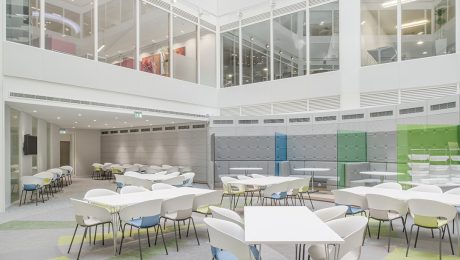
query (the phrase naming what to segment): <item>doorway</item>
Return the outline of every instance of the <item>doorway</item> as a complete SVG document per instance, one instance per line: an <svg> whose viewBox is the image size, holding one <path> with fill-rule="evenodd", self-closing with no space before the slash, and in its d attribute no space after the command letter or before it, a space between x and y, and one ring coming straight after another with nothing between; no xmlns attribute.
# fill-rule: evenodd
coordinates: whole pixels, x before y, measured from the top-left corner
<svg viewBox="0 0 460 260"><path fill-rule="evenodd" d="M70 165L70 141L60 141L60 166Z"/></svg>

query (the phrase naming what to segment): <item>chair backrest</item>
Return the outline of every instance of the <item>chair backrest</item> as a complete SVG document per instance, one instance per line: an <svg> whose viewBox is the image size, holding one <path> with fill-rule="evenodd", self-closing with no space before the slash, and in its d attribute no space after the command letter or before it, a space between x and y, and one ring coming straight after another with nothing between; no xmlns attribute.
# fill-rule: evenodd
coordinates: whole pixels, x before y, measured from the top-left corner
<svg viewBox="0 0 460 260"><path fill-rule="evenodd" d="M46 171L51 172L59 175L60 176L61 176L63 175L63 171L61 169L57 168L53 168Z"/></svg>
<svg viewBox="0 0 460 260"><path fill-rule="evenodd" d="M38 177L43 179L46 184L50 183L54 178L55 180L55 174L54 174L50 172L42 172L38 173L32 176Z"/></svg>
<svg viewBox="0 0 460 260"><path fill-rule="evenodd" d="M276 193L287 192L289 188L289 182L283 182L285 183L280 183L271 185L266 187L264 191L263 189L263 196L266 197L272 197L270 196Z"/></svg>
<svg viewBox="0 0 460 260"><path fill-rule="evenodd" d="M348 210L348 206L339 205L341 206L335 206L318 210L317 209L314 213L324 222L326 222L338 219L343 218L345 217Z"/></svg>
<svg viewBox="0 0 460 260"><path fill-rule="evenodd" d="M208 228L209 235L210 241L211 246L220 249L228 251L232 254L239 260L249 260L254 259L250 256L252 255L248 245L244 241L244 229L240 226L234 223L227 221L219 219L211 218L205 218L204 221Z"/></svg>
<svg viewBox="0 0 460 260"><path fill-rule="evenodd" d="M66 166L61 166L60 168L65 170L68 171L69 174L72 174L73 172L73 167L68 165L64 165Z"/></svg>
<svg viewBox="0 0 460 260"><path fill-rule="evenodd" d="M119 174L123 173L125 170L126 169L121 166L117 164L113 164L109 166L109 167L112 172L112 173Z"/></svg>
<svg viewBox="0 0 460 260"><path fill-rule="evenodd" d="M156 199L158 200L150 200L139 203L122 208L119 213L120 217L122 221L129 221L133 219L150 217L154 217L154 216L159 218L160 216L162 204L162 200L160 199Z"/></svg>
<svg viewBox="0 0 460 260"><path fill-rule="evenodd" d="M421 217L426 217L435 219L440 218L445 218L449 222L457 217L457 210L454 206L436 201L423 199L411 199L406 203L408 203L411 215L415 220L416 216Z"/></svg>
<svg viewBox="0 0 460 260"><path fill-rule="evenodd" d="M300 189L299 187L299 192L305 193L305 192L309 191L311 182L310 183L311 177L309 176L306 177L299 180L298 181L299 185L301 185Z"/></svg>
<svg viewBox="0 0 460 260"><path fill-rule="evenodd" d="M451 194L460 195L460 187L456 188L454 188L449 190L443 193L447 194Z"/></svg>
<svg viewBox="0 0 460 260"><path fill-rule="evenodd" d="M184 178L183 186L192 186L194 177L195 177L195 173L193 172L188 172L181 175L181 176L185 177Z"/></svg>
<svg viewBox="0 0 460 260"><path fill-rule="evenodd" d="M112 220L112 216L110 212L106 209L90 203L84 201L71 198L71 202L74 208L75 212L75 216L76 222L80 225L85 226L85 225L84 219L91 217L95 218L100 221L104 222L108 221L107 222Z"/></svg>
<svg viewBox="0 0 460 260"><path fill-rule="evenodd" d="M124 173L125 176L136 177L140 175L140 173L132 171L128 171Z"/></svg>
<svg viewBox="0 0 460 260"><path fill-rule="evenodd" d="M124 185L126 184L125 181L126 176L118 174L115 175L115 180L116 182Z"/></svg>
<svg viewBox="0 0 460 260"><path fill-rule="evenodd" d="M148 191L150 190L143 187L133 186L126 186L122 188L121 187L120 194L122 194L135 193Z"/></svg>
<svg viewBox="0 0 460 260"><path fill-rule="evenodd" d="M94 163L92 164L93 170L102 170L104 165L103 165L99 163Z"/></svg>
<svg viewBox="0 0 460 260"><path fill-rule="evenodd" d="M25 185L36 185L41 186L45 183L43 179L35 176L22 176L21 179L22 184Z"/></svg>
<svg viewBox="0 0 460 260"><path fill-rule="evenodd" d="M408 189L408 191L415 191L419 192L434 193L439 193L437 194L443 193L442 189L440 187L433 185L421 185Z"/></svg>
<svg viewBox="0 0 460 260"><path fill-rule="evenodd" d="M169 184L175 186L182 186L184 182L184 179L186 179L182 176L175 176L175 177L168 179L163 180L162 183Z"/></svg>
<svg viewBox="0 0 460 260"><path fill-rule="evenodd" d="M85 199L97 197L103 196L118 195L118 193L111 190L105 189L93 189L88 191L87 191L84 196L84 200Z"/></svg>
<svg viewBox="0 0 460 260"><path fill-rule="evenodd" d="M193 201L193 205L192 209L195 211L200 208L211 206L219 205L222 197L222 193L224 193L220 190L216 190L211 192L195 196L194 200Z"/></svg>
<svg viewBox="0 0 460 260"><path fill-rule="evenodd" d="M386 182L384 183L378 184L372 187L384 189L398 190L402 190L402 188L401 184L394 182Z"/></svg>
<svg viewBox="0 0 460 260"><path fill-rule="evenodd" d="M334 195L334 199L335 203L339 205L354 206L358 207L364 210L367 209L367 200L365 196L358 195L353 193L341 190L333 190L332 192Z"/></svg>
<svg viewBox="0 0 460 260"><path fill-rule="evenodd" d="M146 172L149 168L150 170L150 166L146 165L140 165L142 166L138 165L137 166L139 167L139 171L144 172Z"/></svg>
<svg viewBox="0 0 460 260"><path fill-rule="evenodd" d="M225 176L221 176L220 178L223 185L223 188L224 192L229 192L233 189L231 189L231 185L228 183L236 180L236 179L231 177Z"/></svg>
<svg viewBox="0 0 460 260"><path fill-rule="evenodd" d="M161 183L154 183L151 187L152 191L161 190L165 190L167 189L178 188L174 186L169 184Z"/></svg>
<svg viewBox="0 0 460 260"><path fill-rule="evenodd" d="M132 177L132 186L136 186L145 188L146 189L150 190L153 183L152 181L144 179L136 178L137 177Z"/></svg>
<svg viewBox="0 0 460 260"><path fill-rule="evenodd" d="M148 168L145 168L144 172L148 174L154 174L159 172L160 170L161 172L161 169L157 169L150 167L146 167Z"/></svg>
<svg viewBox="0 0 460 260"><path fill-rule="evenodd" d="M111 169L111 166L115 164L109 163L104 163L103 167L102 165L102 170L106 171Z"/></svg>
<svg viewBox="0 0 460 260"><path fill-rule="evenodd" d="M236 177L240 180L247 179L253 179L251 177L244 175L239 175Z"/></svg>
<svg viewBox="0 0 460 260"><path fill-rule="evenodd" d="M395 212L401 215L401 216L405 216L408 211L408 206L407 202L383 195L375 194L366 194L368 208L370 211L370 215L379 219L388 219L388 212Z"/></svg>
<svg viewBox="0 0 460 260"><path fill-rule="evenodd" d="M213 218L224 220L235 223L244 228L244 222L240 215L234 211L231 210L226 208L212 206L210 207L212 214Z"/></svg>
<svg viewBox="0 0 460 260"><path fill-rule="evenodd" d="M138 178L130 176L124 175L123 174L124 184L125 185L133 185L133 183L135 183ZM116 174L115 176L117 176Z"/></svg>
<svg viewBox="0 0 460 260"><path fill-rule="evenodd" d="M338 259L342 259L342 257L351 252L357 250L358 260L361 253L362 242L363 243L364 234L368 221L367 217L359 216L352 216L354 217L349 217L330 221L327 223L329 227L337 233L344 241L344 243L340 245L339 251L339 255Z"/></svg>
<svg viewBox="0 0 460 260"><path fill-rule="evenodd" d="M174 172L169 172L171 173L167 172L164 174L167 175L171 177L176 177L180 175L180 172L176 171Z"/></svg>
<svg viewBox="0 0 460 260"><path fill-rule="evenodd" d="M257 174L252 174L250 175L254 178L263 178L268 177L263 175Z"/></svg>
<svg viewBox="0 0 460 260"><path fill-rule="evenodd" d="M190 217L191 217L192 213L193 202L195 195L193 194L186 194L188 195L184 195L169 199L163 201L162 206L162 216L165 216L165 214L177 213L177 218L180 219L184 219Z"/></svg>

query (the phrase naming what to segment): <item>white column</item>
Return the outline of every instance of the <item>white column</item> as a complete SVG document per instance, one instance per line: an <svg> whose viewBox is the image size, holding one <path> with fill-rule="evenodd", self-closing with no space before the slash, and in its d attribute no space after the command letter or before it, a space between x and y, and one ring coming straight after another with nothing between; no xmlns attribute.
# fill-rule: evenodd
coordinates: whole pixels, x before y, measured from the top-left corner
<svg viewBox="0 0 460 260"><path fill-rule="evenodd" d="M196 60L196 67L197 65L196 74L197 84L201 84L201 13L198 18L197 32L196 35L197 40L196 41L196 51L197 55Z"/></svg>
<svg viewBox="0 0 460 260"><path fill-rule="evenodd" d="M222 52L221 45L220 26L216 24L215 44L216 55L215 56L216 68L215 72L216 76L215 75L216 80L215 83L217 87L217 88L221 88L222 84L221 84L223 76L223 71L221 71L222 67L221 66L222 59L221 58Z"/></svg>
<svg viewBox="0 0 460 260"><path fill-rule="evenodd" d="M94 37L94 43L93 41L94 49L94 60L98 61L98 48L99 48L98 44L99 40L98 25L99 18L98 13L99 15L98 8L99 8L98 1L100 0L94 0L93 9L93 15L94 19L93 20L92 33Z"/></svg>
<svg viewBox="0 0 460 260"><path fill-rule="evenodd" d="M9 146L6 146L5 131L6 131L5 122L5 117L4 119L5 112L4 110L5 106L3 94L3 62L0 62L0 148L0 198L0 212L4 212L6 208L6 193L11 191L7 187L7 182L11 181L6 179L6 173L9 167L5 162L5 154L8 153L9 155ZM2 14L0 20L0 40L0 59L3 60L3 41L5 38L4 30L5 26L5 11L6 1L2 1L0 5L0 14Z"/></svg>
<svg viewBox="0 0 460 260"><path fill-rule="evenodd" d="M139 66L140 60L139 58L140 54L140 3L139 1L141 0L135 0L135 29L136 33L135 46L135 60L134 58L135 64L135 70L139 70Z"/></svg>
<svg viewBox="0 0 460 260"><path fill-rule="evenodd" d="M345 109L356 108L360 106L360 88L359 84L360 80L360 58L361 54L359 41L360 37L360 0L348 0L344 1L339 1L339 16L340 32L339 36L340 48L340 64L341 86L341 108Z"/></svg>
<svg viewBox="0 0 460 260"><path fill-rule="evenodd" d="M173 6L172 8L173 1L171 1L169 19L169 73L171 78L175 77L174 76L173 65L174 67L174 61L173 38Z"/></svg>
<svg viewBox="0 0 460 260"><path fill-rule="evenodd" d="M47 170L48 162L48 158L47 154L48 144L47 123L47 122L41 119L37 119L37 172L39 172Z"/></svg>
<svg viewBox="0 0 460 260"><path fill-rule="evenodd" d="M45 1L43 0L41 1L40 2L40 34L39 47L43 49L46 47L45 44ZM2 28L3 30L3 27Z"/></svg>
<svg viewBox="0 0 460 260"><path fill-rule="evenodd" d="M306 25L306 40L305 38L306 44L306 71L305 75L309 75L310 73L310 15L309 0L306 0L306 15L305 19Z"/></svg>

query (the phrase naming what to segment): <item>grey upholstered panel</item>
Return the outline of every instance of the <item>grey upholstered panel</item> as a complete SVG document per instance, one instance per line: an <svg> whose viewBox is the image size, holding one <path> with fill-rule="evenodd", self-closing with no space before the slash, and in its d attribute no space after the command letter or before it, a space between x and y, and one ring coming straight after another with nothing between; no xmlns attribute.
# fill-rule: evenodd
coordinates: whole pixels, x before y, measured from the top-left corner
<svg viewBox="0 0 460 260"><path fill-rule="evenodd" d="M368 177L361 174L360 173L360 172L365 171L369 171L370 164L366 162L362 162L364 163L345 163L345 184L346 188L351 186L351 182L355 180L360 180L368 178Z"/></svg>
<svg viewBox="0 0 460 260"><path fill-rule="evenodd" d="M275 140L274 136L236 136L238 137L230 136L217 136L216 139L215 150L216 160L238 160L242 161L245 160L252 161L275 160Z"/></svg>
<svg viewBox="0 0 460 260"><path fill-rule="evenodd" d="M393 162L393 163L397 161L397 132L374 132L372 133L367 133L367 157L369 162Z"/></svg>
<svg viewBox="0 0 460 260"><path fill-rule="evenodd" d="M296 160L319 161L336 161L337 157L337 134L330 134L328 135L306 135L288 136L287 150L288 156L288 160Z"/></svg>

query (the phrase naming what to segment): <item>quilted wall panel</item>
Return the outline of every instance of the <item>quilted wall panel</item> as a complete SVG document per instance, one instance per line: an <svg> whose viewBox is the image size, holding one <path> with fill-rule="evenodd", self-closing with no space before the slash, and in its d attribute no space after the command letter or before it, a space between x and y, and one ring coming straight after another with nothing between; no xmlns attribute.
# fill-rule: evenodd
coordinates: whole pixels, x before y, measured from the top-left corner
<svg viewBox="0 0 460 260"><path fill-rule="evenodd" d="M215 147L216 160L227 161L275 161L275 136L228 136L224 137L219 135L216 139L216 149Z"/></svg>
<svg viewBox="0 0 460 260"><path fill-rule="evenodd" d="M294 161L298 160L307 161L336 161L337 157L337 134L328 134L326 135L304 135L288 136L287 150L288 160Z"/></svg>
<svg viewBox="0 0 460 260"><path fill-rule="evenodd" d="M367 157L369 162L383 162L396 163L397 159L397 144L396 146L397 139L397 135L395 131L389 132L377 132L367 133Z"/></svg>

